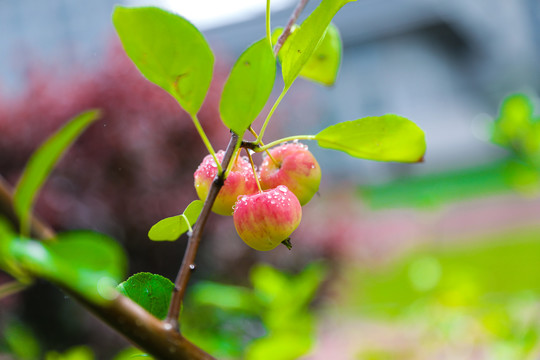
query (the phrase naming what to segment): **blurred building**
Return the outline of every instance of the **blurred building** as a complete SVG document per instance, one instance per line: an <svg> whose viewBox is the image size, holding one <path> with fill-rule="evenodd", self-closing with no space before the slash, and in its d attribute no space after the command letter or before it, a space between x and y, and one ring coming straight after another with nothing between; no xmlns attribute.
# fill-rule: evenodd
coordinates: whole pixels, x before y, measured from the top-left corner
<svg viewBox="0 0 540 360"><path fill-rule="evenodd" d="M540 3L535 0L457 0L452 2L431 0L364 0L348 4L334 19L342 34L345 48L340 78L334 87L326 89L298 80L277 112L278 116L287 116L287 125L280 126L287 134L315 132L332 123L387 113L403 115L418 123L426 132L428 144L426 162L420 166L408 166L367 162L353 159L336 152L314 149L327 173L333 173L336 178L361 178L363 183L393 178L398 174L441 171L449 168L471 166L501 156L505 152L482 140L485 135L485 115L494 116L503 97L509 93L518 91L536 94L540 88ZM113 34L110 16L115 0L97 0L89 2L58 0L44 2L33 0L8 1L0 1L0 86L5 94L24 90L25 71L29 65L41 64L59 69L75 66L93 66L99 64ZM264 35L264 19L262 14L257 18L205 31L206 35L215 50L232 61L246 46ZM291 12L291 8L272 14L273 25L283 25ZM318 2L312 1L304 13L315 7Z"/></svg>

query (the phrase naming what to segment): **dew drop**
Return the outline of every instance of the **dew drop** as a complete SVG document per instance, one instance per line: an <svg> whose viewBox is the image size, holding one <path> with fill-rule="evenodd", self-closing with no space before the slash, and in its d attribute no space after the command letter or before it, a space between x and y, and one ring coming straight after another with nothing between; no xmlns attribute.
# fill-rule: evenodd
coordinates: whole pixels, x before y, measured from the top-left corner
<svg viewBox="0 0 540 360"><path fill-rule="evenodd" d="M287 188L287 187L283 185L280 185L276 188L280 191L284 193L286 193L288 189Z"/></svg>

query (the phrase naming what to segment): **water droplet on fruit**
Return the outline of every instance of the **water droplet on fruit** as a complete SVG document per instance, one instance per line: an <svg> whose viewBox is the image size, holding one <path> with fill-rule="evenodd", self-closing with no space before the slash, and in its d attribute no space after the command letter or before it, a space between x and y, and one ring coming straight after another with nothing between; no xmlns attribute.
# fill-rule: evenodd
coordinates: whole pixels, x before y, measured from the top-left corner
<svg viewBox="0 0 540 360"><path fill-rule="evenodd" d="M288 191L287 187L283 185L280 185L276 188L280 191L284 193L286 193Z"/></svg>
<svg viewBox="0 0 540 360"><path fill-rule="evenodd" d="M293 142L293 144L298 144L299 142L299 140L298 139L294 139Z"/></svg>

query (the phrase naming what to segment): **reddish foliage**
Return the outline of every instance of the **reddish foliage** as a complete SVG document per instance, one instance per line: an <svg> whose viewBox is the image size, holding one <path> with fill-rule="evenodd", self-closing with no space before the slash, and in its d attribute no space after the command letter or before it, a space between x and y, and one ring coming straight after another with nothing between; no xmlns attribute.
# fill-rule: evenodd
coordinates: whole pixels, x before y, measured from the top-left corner
<svg viewBox="0 0 540 360"><path fill-rule="evenodd" d="M14 183L31 153L41 142L74 115L90 108L102 109L102 117L86 131L70 150L48 181L37 205L37 213L57 229L88 228L108 233L120 240L129 240L131 251L146 253L151 243L146 237L149 227L160 218L177 214L192 200L197 198L193 186L193 173L206 151L191 121L169 94L145 80L125 54L119 43L115 42L109 52L102 68L96 70L74 71L62 81L42 72L33 72L29 78L27 91L21 96L9 102L0 99L0 135L0 173ZM200 114L200 121L214 144L224 146L228 138L228 132L220 122L217 110L224 74L216 68L213 83Z"/></svg>

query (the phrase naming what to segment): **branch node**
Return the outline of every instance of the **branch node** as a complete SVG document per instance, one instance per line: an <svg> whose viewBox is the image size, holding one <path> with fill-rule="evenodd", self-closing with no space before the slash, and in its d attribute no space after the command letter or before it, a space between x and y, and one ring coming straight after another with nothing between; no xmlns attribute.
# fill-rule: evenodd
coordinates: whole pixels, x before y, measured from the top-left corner
<svg viewBox="0 0 540 360"><path fill-rule="evenodd" d="M254 141L242 141L240 145L240 147L252 150L256 150L257 149L261 146Z"/></svg>

